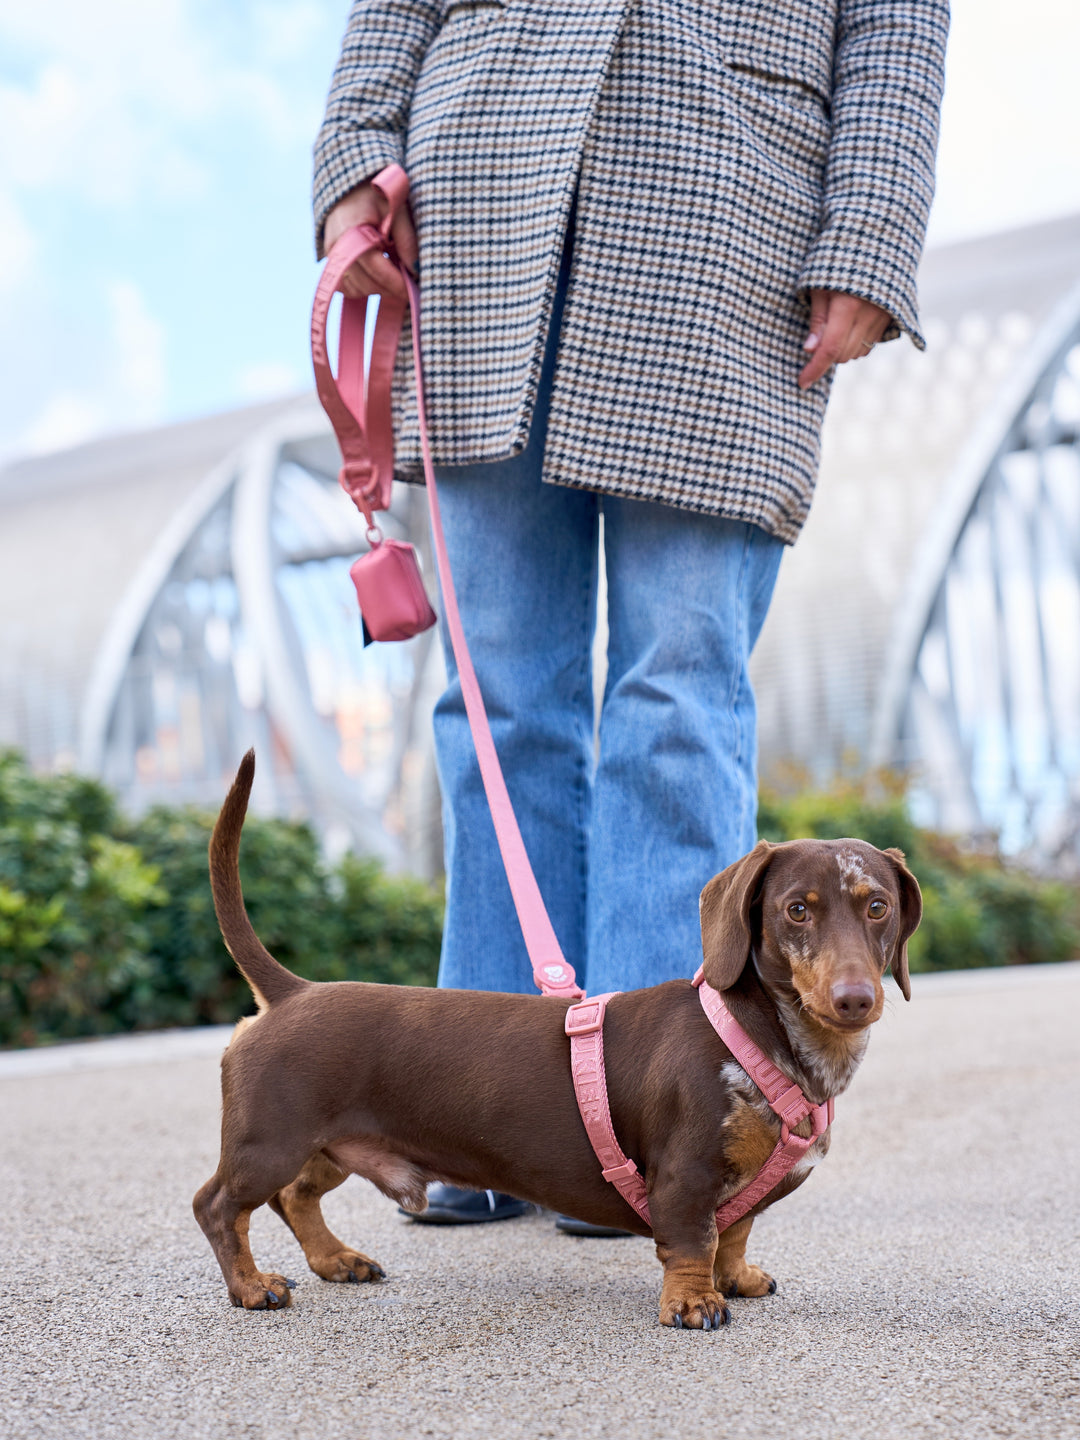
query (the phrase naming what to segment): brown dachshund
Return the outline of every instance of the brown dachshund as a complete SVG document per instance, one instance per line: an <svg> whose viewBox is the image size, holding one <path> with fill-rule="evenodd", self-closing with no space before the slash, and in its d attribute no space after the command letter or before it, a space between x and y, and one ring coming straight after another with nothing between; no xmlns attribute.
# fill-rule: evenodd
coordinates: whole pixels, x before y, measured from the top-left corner
<svg viewBox="0 0 1080 1440"><path fill-rule="evenodd" d="M579 1116L571 1076L564 1000L529 996L303 980L276 963L257 938L244 909L238 869L240 835L255 766L249 751L220 814L210 845L210 873L218 917L227 946L254 991L259 1014L241 1022L222 1060L222 1147L218 1171L195 1195L194 1212L219 1261L233 1305L256 1310L290 1305L286 1280L257 1269L247 1237L251 1212L267 1202L294 1232L314 1273L331 1282L377 1281L384 1273L374 1260L333 1236L322 1217L320 1198L356 1172L412 1213L424 1210L428 1182L497 1190L599 1224L649 1234L642 1221L603 1177ZM817 1105L845 1090L866 1049L868 1028L883 1012L882 976L887 967L909 998L906 943L921 918L921 894L900 853L853 840L805 841L758 846L711 881L700 897L705 975L751 1038ZM659 1321L688 1328L716 1329L730 1318L723 1297L766 1295L776 1283L744 1257L754 1215L799 1186L829 1146L828 1132L750 1214L717 1236L716 1207L751 1181L777 1142L779 1121L714 1031L689 980L618 995L607 1009L605 1060L615 1133L645 1177L658 1258L664 1269Z"/></svg>

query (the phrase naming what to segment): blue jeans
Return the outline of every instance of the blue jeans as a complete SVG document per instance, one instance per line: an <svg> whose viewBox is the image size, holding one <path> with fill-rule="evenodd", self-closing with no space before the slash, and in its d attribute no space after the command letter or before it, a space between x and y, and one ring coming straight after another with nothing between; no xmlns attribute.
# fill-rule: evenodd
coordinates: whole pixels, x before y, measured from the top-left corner
<svg viewBox="0 0 1080 1440"><path fill-rule="evenodd" d="M756 837L756 709L746 667L771 597L784 545L752 525L541 482L547 418L569 258L567 247L528 448L510 461L438 470L440 506L463 623L508 788L533 868L563 952L589 993L637 988L692 975L702 958L697 898L709 878L753 847ZM442 628L449 683L435 710L434 729L444 813L447 902L439 984L445 987L537 993L485 798L447 632ZM608 670L595 748L591 653L597 598L601 512L607 582Z"/></svg>

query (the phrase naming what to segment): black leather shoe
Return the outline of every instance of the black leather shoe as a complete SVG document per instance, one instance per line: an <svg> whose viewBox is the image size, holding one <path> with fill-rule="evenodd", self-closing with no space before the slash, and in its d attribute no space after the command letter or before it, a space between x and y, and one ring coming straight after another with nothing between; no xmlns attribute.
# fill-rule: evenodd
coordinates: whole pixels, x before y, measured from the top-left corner
<svg viewBox="0 0 1080 1440"><path fill-rule="evenodd" d="M633 1233L619 1228L605 1226L583 1221L567 1215L559 1215L556 1220L556 1227L559 1231L571 1235L590 1238L633 1238Z"/></svg>
<svg viewBox="0 0 1080 1440"><path fill-rule="evenodd" d="M490 1190L475 1191L438 1182L428 1188L428 1206L422 1213L414 1214L399 1209L399 1213L405 1214L418 1223L447 1225L481 1223L518 1217L530 1212L533 1208L530 1204L507 1194Z"/></svg>

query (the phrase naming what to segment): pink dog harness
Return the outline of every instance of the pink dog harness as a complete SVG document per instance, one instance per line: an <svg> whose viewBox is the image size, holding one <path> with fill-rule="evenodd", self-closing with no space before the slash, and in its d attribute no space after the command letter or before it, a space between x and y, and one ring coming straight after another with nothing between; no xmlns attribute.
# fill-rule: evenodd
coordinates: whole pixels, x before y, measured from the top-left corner
<svg viewBox="0 0 1080 1440"><path fill-rule="evenodd" d="M733 1017L720 993L706 982L700 967L693 981L706 1014L721 1040L764 1096L781 1123L780 1139L756 1177L715 1212L718 1234L743 1217L789 1173L833 1121L833 1101L813 1107L800 1089L764 1055ZM604 1066L603 1027L607 1004L619 991L580 1001L566 1012L565 1029L571 1040L571 1069L578 1105L589 1139L602 1167L602 1174L651 1228L651 1221L644 1180L633 1161L625 1156L613 1131ZM804 1138L792 1132L808 1115L812 1121L811 1136Z"/></svg>
<svg viewBox="0 0 1080 1440"><path fill-rule="evenodd" d="M416 282L395 251L391 237L393 221L408 195L408 180L400 166L391 165L373 181L389 203L381 226L356 226L337 240L321 277L312 314L312 349L318 394L336 432L343 456L341 484L368 520L369 540L382 541L372 511L388 508L393 474L393 442L390 385L404 317L403 304L381 296L373 335L367 298L343 301L337 379L333 375L326 347L326 325L331 298L346 270L365 252L378 247L397 266L408 293L422 452L438 571L451 641L487 798L535 981L542 994L579 1000L566 1011L565 1030L570 1039L572 1076L581 1116L604 1176L651 1228L645 1179L622 1150L612 1127L604 1064L603 1029L606 1006L616 992L585 1000L574 972L562 954L531 867L507 791L463 630L446 550L427 432L420 346L420 299ZM693 982L712 1027L781 1120L780 1140L756 1177L715 1212L718 1233L742 1218L788 1174L833 1121L833 1103L813 1107L799 1088L771 1062L742 1029L699 969ZM812 1135L803 1139L793 1131L809 1115Z"/></svg>

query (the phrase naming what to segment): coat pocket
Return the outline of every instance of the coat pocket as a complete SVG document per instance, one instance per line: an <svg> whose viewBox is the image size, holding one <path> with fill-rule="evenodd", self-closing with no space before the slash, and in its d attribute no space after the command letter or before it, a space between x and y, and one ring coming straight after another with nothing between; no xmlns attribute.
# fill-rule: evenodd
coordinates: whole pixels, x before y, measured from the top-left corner
<svg viewBox="0 0 1080 1440"><path fill-rule="evenodd" d="M774 106L799 111L820 123L827 124L831 111L831 100L801 78L763 69L758 66L729 60L728 68L740 83L752 87L757 97Z"/></svg>
<svg viewBox="0 0 1080 1440"><path fill-rule="evenodd" d="M504 0L443 0L442 7L444 25L453 21L466 20L470 18L491 18L493 12L498 13L504 9Z"/></svg>
<svg viewBox="0 0 1080 1440"><path fill-rule="evenodd" d="M725 56L732 69L746 76L747 80L764 88L787 89L796 101L800 89L812 93L824 107L830 106L838 0L727 0L722 11L726 35Z"/></svg>

